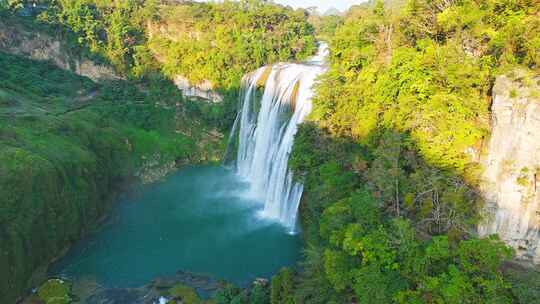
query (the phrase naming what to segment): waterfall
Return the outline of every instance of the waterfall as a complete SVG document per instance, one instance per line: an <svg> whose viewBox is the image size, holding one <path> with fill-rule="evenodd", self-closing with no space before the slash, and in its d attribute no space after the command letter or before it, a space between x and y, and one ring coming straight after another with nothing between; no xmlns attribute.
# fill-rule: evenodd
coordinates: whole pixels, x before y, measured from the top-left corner
<svg viewBox="0 0 540 304"><path fill-rule="evenodd" d="M295 229L298 209L303 190L303 185L293 180L292 172L288 168L288 161L298 126L312 110L311 100L313 93L312 88L317 77L326 70L324 61L328 53L328 49L326 44L321 43L318 54L304 63L281 63L270 66L263 67L244 77L242 85L241 107L231 135L238 139L235 169L240 176L249 182L251 192L255 195L264 203L263 217L278 221L293 233Z"/></svg>

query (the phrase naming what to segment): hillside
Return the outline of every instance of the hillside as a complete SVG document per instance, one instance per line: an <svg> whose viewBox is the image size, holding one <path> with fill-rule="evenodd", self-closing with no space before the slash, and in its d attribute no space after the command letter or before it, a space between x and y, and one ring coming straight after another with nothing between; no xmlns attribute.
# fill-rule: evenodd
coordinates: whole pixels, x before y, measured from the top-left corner
<svg viewBox="0 0 540 304"><path fill-rule="evenodd" d="M291 163L308 191L303 200L303 218L307 248L305 270L292 293L295 301L302 303L347 303L530 303L538 289L536 283L519 281L505 275L503 264L514 256L514 252L496 237L479 239L477 227L492 219L484 210L485 197L480 190L483 169L481 162L484 153L490 153L487 143L491 132L491 117L505 114L491 112L494 82L504 74L517 75L513 70L526 69L530 75L538 74L540 54L538 14L540 7L535 1L432 1L412 0L399 8L379 1L370 6L352 8L332 34L330 68L318 86L310 122L305 124L297 136ZM534 242L524 240L529 236L534 239L537 220L531 218L523 240L513 240L503 228L490 231L507 235L504 242L521 242L519 258L531 260L523 252L534 251ZM522 225L527 225L526 202L515 201L498 204L512 204L513 216L523 217ZM526 76L511 86L523 86L526 92L534 92L534 76ZM511 149L511 141L498 138L497 149ZM507 189L517 178L510 177L498 185ZM525 139L522 144L533 150L536 144ZM509 89L500 96L517 96L517 92ZM528 153L527 161L537 164L538 158ZM515 113L515 119L525 120L524 114ZM528 208L537 211L534 198ZM527 132L520 123L519 132Z"/></svg>
<svg viewBox="0 0 540 304"><path fill-rule="evenodd" d="M196 80L209 78L218 85L215 89L225 92L239 83L241 76L256 65L272 61L299 58L312 52L313 40L307 40L305 45L297 43L310 35L310 27L302 21L305 17L282 8L254 2L244 14L236 4L158 4L152 1L109 2L97 1L69 1L45 2L35 12L31 4L23 1L18 6L17 2L0 3L0 60L2 81L0 85L0 198L0 247L3 253L0 257L0 268L3 274L0 280L1 302L11 302L22 295L26 289L43 280L47 265L74 242L99 226L99 222L107 216L117 194L131 184L154 182L182 165L203 162L216 162L221 156L225 147L223 132L227 131L236 102L236 92L227 93L225 101L214 105L188 99L168 79L181 72ZM198 29L215 28L217 33L206 35L188 46L200 48L214 42L223 45L220 54L229 52L236 60L195 61L183 70L167 72L173 64L190 61L188 53L180 52L185 57L160 60L160 52L182 48L182 42L177 38L174 45L158 46L166 40L149 32L154 24L167 24L177 14L187 14L193 17L187 24L195 24ZM272 18L281 26L284 17L306 29L287 37L296 45L294 54L281 32L265 27ZM227 38L221 34L234 27L244 31ZM244 48L246 43L260 43L262 48L249 51ZM276 35L276 39L270 46L264 46L263 39ZM209 55L205 53L189 55L192 59ZM269 19L263 23L255 22L262 16ZM229 74L215 74L226 70Z"/></svg>
<svg viewBox="0 0 540 304"><path fill-rule="evenodd" d="M27 281L35 271L44 267L68 246L93 228L106 215L117 193L134 181L150 182L160 178L182 164L218 160L223 147L222 137L217 136L212 125L204 122L204 117L189 108L174 87L163 80L150 84L140 84L122 82L100 85L89 80L58 69L49 64L32 61L0 52L0 63L5 68L0 73L3 80L0 86L0 160L0 197L2 197L0 225L2 233L0 244L4 254L0 255L0 267L5 275L0 278L1 301L17 298L27 287ZM37 275L39 281L43 276Z"/></svg>
<svg viewBox="0 0 540 304"><path fill-rule="evenodd" d="M250 223L277 218L261 218L268 204L282 204L293 196L302 201L271 211L288 220L287 237L299 230L303 240L302 265L287 265L267 282L261 278L241 288L224 283L208 303L228 304L425 303L537 303L540 296L540 221L538 115L540 60L540 4L533 0L441 0L369 1L341 15L314 15L303 9L294 10L265 1L249 0L216 3L140 0L118 1L86 0L40 1L36 9L27 1L0 2L0 249L0 273L0 302L10 303L44 280L46 267L74 242L101 226L100 221L108 215L118 194L131 185L155 182L183 165L221 161L226 148L233 157L238 148L241 168L228 168L248 185L259 183L258 193L229 189L237 196L271 195ZM329 43L329 61L301 62L315 53L318 39ZM178 288L183 294L166 301L203 303L191 289ZM149 284L167 295L174 295L170 282L155 281ZM305 121L297 116L301 107L313 109ZM250 249L232 248L241 260ZM214 195L211 184L196 191ZM269 248L268 261L283 248ZM216 252L212 263L225 263ZM312 69L322 74L316 81Z"/></svg>

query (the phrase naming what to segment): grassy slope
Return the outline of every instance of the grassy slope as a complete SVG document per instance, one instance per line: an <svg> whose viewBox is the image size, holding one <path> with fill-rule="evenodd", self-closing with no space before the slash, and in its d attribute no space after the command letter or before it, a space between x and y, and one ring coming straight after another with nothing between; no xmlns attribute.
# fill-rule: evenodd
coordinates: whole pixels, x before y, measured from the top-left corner
<svg viewBox="0 0 540 304"><path fill-rule="evenodd" d="M161 164L195 162L216 159L223 146L220 137L210 136L212 128L200 106L184 101L172 85L158 79L145 84L120 82L108 85L99 85L48 64L0 53L0 118L0 259L0 303L10 303L28 287L28 280L34 271L55 257L68 245L94 226L98 219L104 216L120 186L130 179L151 159Z"/></svg>
<svg viewBox="0 0 540 304"><path fill-rule="evenodd" d="M155 74L160 69L146 48L145 27L147 21L157 17L152 5L132 6L122 2L115 3L115 9L92 5L92 1L65 2L64 13L73 17L66 24L49 15L50 27L29 18L12 17L9 12L0 10L4 21L18 24L31 33L40 31L63 40L63 51L81 56L104 59L126 74L146 77L144 81L98 85L52 66L0 53L0 186L0 272L7 275L0 276L0 303L11 302L30 285L29 279L36 269L46 264L64 248L94 226L97 220L106 214L114 194L125 181L161 165L182 164L215 159L224 146L218 131L229 127L236 102L234 85L226 93L226 103L214 105L183 100L176 88ZM207 23L218 23L226 35L205 36L204 41L222 41L222 51L236 60L221 61L206 52L201 53L206 59L187 70L190 74L228 72L218 79L239 79L246 70L251 70L255 55L261 56L256 65L291 57L296 58L311 52L313 48L312 34L301 12L292 12L266 4L254 3L249 12L239 11L233 3L226 5L196 5L217 14L213 20L201 19L201 30L209 31ZM300 34L266 27L267 21L284 25L283 18L301 30ZM263 50L245 52L245 46L253 44L246 36L258 43L273 42ZM253 37L251 30L239 36L230 27L244 29L246 22L260 35ZM252 20L261 21L257 13L268 19L260 24ZM222 13L229 16L223 20L218 17ZM297 53L290 54L293 44ZM208 56L219 61L208 61Z"/></svg>

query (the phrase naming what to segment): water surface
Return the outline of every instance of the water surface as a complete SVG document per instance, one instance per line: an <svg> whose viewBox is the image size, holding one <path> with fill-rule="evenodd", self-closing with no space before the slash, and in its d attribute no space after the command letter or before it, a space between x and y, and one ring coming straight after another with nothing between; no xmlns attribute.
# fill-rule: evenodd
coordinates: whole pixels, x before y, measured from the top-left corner
<svg viewBox="0 0 540 304"><path fill-rule="evenodd" d="M257 215L263 207L262 203L246 195L248 186L229 170L221 167L206 166L183 169L163 182L145 187L143 191L135 197L124 199L113 211L110 219L102 230L75 245L66 256L51 268L52 273L73 280L90 278L107 287L134 287L144 285L156 277L175 273L180 270L209 275L214 278L227 280L243 286L258 277L268 277L284 266L293 266L299 258L301 243L300 237L288 234L286 229L277 223L262 219Z"/></svg>

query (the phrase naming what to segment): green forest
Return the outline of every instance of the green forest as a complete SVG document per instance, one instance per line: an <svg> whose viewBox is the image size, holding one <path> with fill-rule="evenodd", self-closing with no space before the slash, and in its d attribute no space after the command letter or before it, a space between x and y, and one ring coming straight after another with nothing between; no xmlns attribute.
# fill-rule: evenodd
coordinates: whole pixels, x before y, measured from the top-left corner
<svg viewBox="0 0 540 304"><path fill-rule="evenodd" d="M476 191L479 169L466 152L467 147L478 145L488 136L490 95L495 76L518 69L528 69L532 75L540 66L540 25L538 17L540 6L534 1L411 1L401 4L377 2L372 5L351 9L331 36L331 66L318 85L314 112L297 137L291 162L297 173L306 183L307 191L304 204L304 226L307 242L305 269L296 283L293 300L299 303L349 303L353 298L360 303L535 303L538 290L537 280L522 281L503 264L512 257L512 251L496 238L475 239L474 229L481 217L482 200Z"/></svg>
<svg viewBox="0 0 540 304"><path fill-rule="evenodd" d="M161 5L156 1L131 0L127 1L65 0L67 1L55 1L53 6L38 16L39 22L68 28L74 35L74 42L89 51L91 55L102 58L113 64L118 71L133 77L140 77L156 70L168 76L181 74L196 82L207 79L223 90L238 88L242 75L265 64L281 61L303 59L314 52L315 44L312 26L306 22L305 11L291 11L279 6L266 4L262 1L250 1L201 4L191 3L184 5ZM165 26L170 28L170 33L145 35L154 26Z"/></svg>
<svg viewBox="0 0 540 304"><path fill-rule="evenodd" d="M153 174L147 160L158 159L153 167L219 162L227 148L227 139L236 115L243 75L267 64L304 61L316 52L319 40L329 43L328 71L316 81L313 110L296 135L289 162L295 181L305 184L299 214L303 245L301 265L283 268L266 284L249 287L227 284L210 300L202 300L188 288L175 289L185 303L246 304L443 303L540 303L540 270L514 261L515 252L495 235L480 239L475 231L484 217L485 202L478 190L482 168L471 151L482 154L490 134L492 91L497 75L508 75L527 85L540 73L540 2L533 0L436 0L372 1L353 6L341 15L322 15L261 0L226 1L217 3L147 0L108 1L104 0L0 0L0 20L23 29L60 39L65 52L114 68L118 80L95 82L47 63L4 52L0 45L0 265L0 302L11 303L25 295L30 287L43 283L48 264L84 235L97 229L119 194L143 176ZM196 84L208 80L225 99L223 103L213 104L185 98L171 81L180 74ZM77 303L69 295L69 290L49 282L37 293L42 303Z"/></svg>

